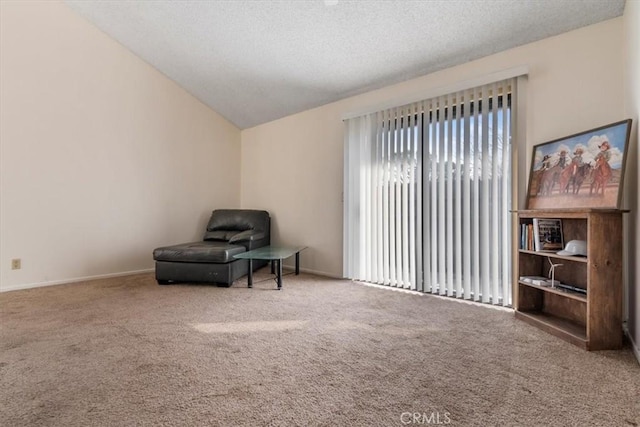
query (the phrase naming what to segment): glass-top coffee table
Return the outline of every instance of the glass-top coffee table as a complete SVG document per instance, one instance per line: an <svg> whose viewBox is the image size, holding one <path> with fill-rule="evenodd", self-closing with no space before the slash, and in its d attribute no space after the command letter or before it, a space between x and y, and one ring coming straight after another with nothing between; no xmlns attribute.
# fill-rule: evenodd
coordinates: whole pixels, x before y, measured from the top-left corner
<svg viewBox="0 0 640 427"><path fill-rule="evenodd" d="M279 291L282 287L282 261L285 259L295 255L295 274L299 276L299 259L300 252L306 248L306 246L282 246L270 245L235 255L234 258L239 259L246 259L249 261L248 282L248 287L252 289L253 283L253 271L252 260L271 260L271 273L276 275L277 287Z"/></svg>

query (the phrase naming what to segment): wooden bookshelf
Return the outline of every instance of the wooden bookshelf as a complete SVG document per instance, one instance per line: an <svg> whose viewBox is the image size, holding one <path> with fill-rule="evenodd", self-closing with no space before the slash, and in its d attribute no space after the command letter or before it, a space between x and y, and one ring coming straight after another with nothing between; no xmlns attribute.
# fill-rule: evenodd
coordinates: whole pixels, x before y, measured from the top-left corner
<svg viewBox="0 0 640 427"><path fill-rule="evenodd" d="M622 211L606 209L570 209L566 210L534 210L518 211L518 225L528 224L535 218L556 218L562 220L564 240L565 244L572 240L587 240L587 257L563 256L543 251L517 250L517 276L547 276L550 265L548 259L563 265L555 269L555 278L560 282L585 291L577 292L555 288L538 286L518 280L515 295L516 317L547 332L588 350L619 349L622 345Z"/></svg>

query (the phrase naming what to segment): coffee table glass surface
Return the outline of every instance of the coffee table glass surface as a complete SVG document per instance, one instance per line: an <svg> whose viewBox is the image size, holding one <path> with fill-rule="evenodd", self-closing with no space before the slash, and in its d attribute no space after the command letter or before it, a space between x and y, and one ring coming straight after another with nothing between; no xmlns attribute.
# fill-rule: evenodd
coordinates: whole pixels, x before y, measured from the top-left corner
<svg viewBox="0 0 640 427"><path fill-rule="evenodd" d="M273 245L269 245L249 251L234 255L234 258L239 259L245 259L249 260L248 282L248 287L252 287L253 283L253 275L252 260L256 259L261 260L271 260L271 272L276 274L276 279L279 290L282 286L282 260L295 255L295 274L299 275L299 256L301 251L307 248L306 246L295 246Z"/></svg>
<svg viewBox="0 0 640 427"><path fill-rule="evenodd" d="M272 260L285 259L305 249L305 246L273 246L266 246L235 255L234 257L240 259L249 259Z"/></svg>

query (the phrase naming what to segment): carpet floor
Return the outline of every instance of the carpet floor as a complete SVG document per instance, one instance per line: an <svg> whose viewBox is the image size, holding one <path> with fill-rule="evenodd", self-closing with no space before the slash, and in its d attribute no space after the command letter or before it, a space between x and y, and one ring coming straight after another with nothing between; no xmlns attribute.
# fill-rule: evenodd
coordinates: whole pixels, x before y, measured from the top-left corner
<svg viewBox="0 0 640 427"><path fill-rule="evenodd" d="M416 295L305 274L285 277L283 291L276 291L274 281L262 281L249 290L241 279L230 288L192 285L158 286L151 273L0 294L0 424L4 426L110 426L149 425L186 426L391 426L441 424L460 426L638 426L640 422L640 368L629 347L619 351L586 352L515 319L512 312L426 295ZM268 277L268 268L257 273L256 281Z"/></svg>

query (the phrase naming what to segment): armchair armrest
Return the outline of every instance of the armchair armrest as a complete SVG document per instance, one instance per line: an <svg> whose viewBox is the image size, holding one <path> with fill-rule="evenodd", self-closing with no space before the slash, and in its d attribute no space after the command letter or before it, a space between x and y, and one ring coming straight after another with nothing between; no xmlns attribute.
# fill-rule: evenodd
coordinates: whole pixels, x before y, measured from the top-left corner
<svg viewBox="0 0 640 427"><path fill-rule="evenodd" d="M247 241L251 242L265 238L266 236L264 232L257 230L246 230L235 235L229 239L229 243L239 242L243 241Z"/></svg>

